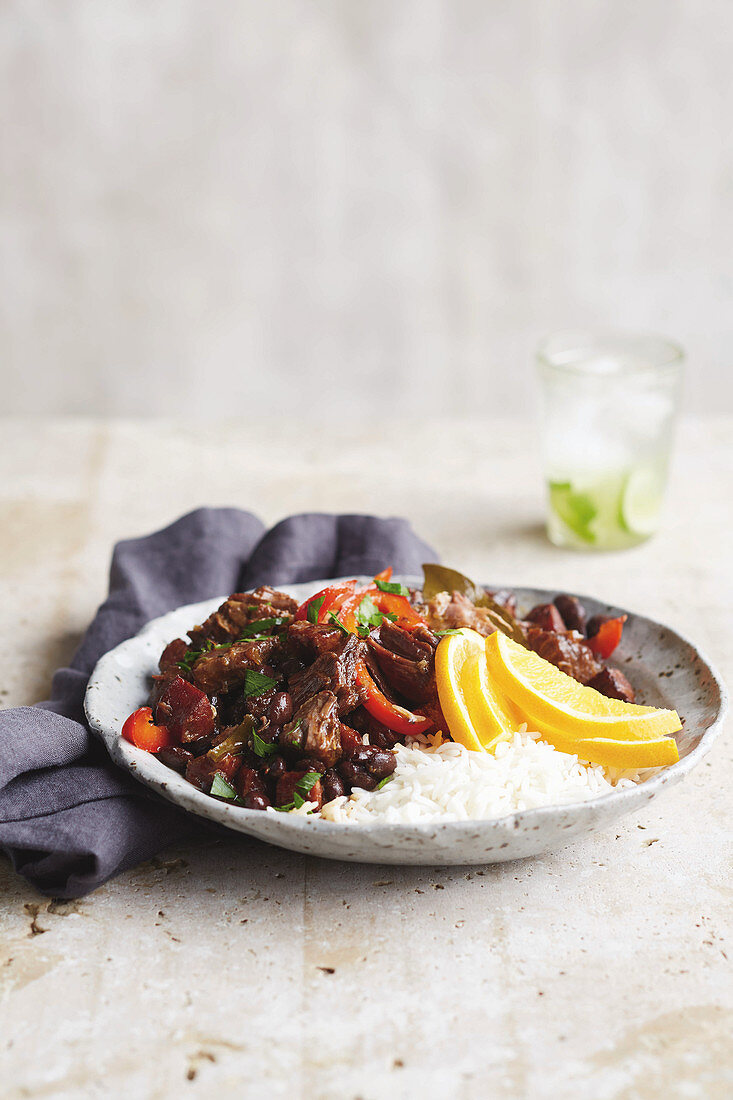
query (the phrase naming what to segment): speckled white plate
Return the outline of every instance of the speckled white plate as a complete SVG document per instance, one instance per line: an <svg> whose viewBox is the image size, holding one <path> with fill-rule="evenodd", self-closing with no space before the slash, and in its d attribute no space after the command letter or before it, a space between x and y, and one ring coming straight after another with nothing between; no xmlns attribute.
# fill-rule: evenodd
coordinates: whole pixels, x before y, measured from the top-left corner
<svg viewBox="0 0 733 1100"><path fill-rule="evenodd" d="M722 723L727 706L727 693L722 680L695 646L667 627L631 613L615 661L625 668L643 703L675 708L686 721L678 739L681 761L630 789L622 789L587 802L522 811L494 820L404 825L389 824L347 825L310 818L250 810L228 805L205 795L151 755L120 739L123 720L147 699L150 677L165 644L205 619L225 597L180 608L147 624L137 636L116 647L100 659L86 689L85 709L91 727L103 739L114 761L162 796L197 815L279 846L321 857L360 862L436 865L488 863L526 857L567 844L573 837L591 831L637 808L688 774L707 753ZM553 598L554 592L514 587L522 611ZM282 587L300 601L330 582L322 581ZM622 610L582 597L590 615ZM420 584L415 578L403 578L406 584Z"/></svg>

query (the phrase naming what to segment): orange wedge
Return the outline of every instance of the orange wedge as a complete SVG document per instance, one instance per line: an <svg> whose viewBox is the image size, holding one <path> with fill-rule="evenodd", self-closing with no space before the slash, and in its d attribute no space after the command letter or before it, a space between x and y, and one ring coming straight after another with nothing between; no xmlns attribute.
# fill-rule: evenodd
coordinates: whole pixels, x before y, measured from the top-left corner
<svg viewBox="0 0 733 1100"><path fill-rule="evenodd" d="M557 748L578 756L583 760L609 767L634 770L666 766L676 763L679 759L678 749L674 738L666 736L661 738L648 740L617 740L602 738L594 738L576 741L569 747L564 748L555 731L541 733Z"/></svg>
<svg viewBox="0 0 733 1100"><path fill-rule="evenodd" d="M485 650L485 638L473 630L466 629L442 639L436 652L436 680L439 698L453 740L472 750L492 751L499 741L510 736L525 719L504 699L491 682L488 673Z"/></svg>
<svg viewBox="0 0 733 1100"><path fill-rule="evenodd" d="M594 762L622 767L642 768L675 762L678 758L676 743L665 736L682 729L677 711L641 706L607 698L591 688L581 685L538 655L499 632L486 639L486 654L489 675L498 688L527 718L529 725L562 751L575 753Z"/></svg>
<svg viewBox="0 0 733 1100"><path fill-rule="evenodd" d="M471 717L483 748L491 753L500 741L510 738L515 730L526 720L496 689L489 676L483 643L480 652L468 657L461 673L461 684Z"/></svg>
<svg viewBox="0 0 733 1100"><path fill-rule="evenodd" d="M453 740L470 750L481 751L483 747L479 733L471 715L462 680L462 673L468 658L483 655L484 639L479 633L467 629L456 634L448 635L441 639L435 654L435 672L439 701Z"/></svg>

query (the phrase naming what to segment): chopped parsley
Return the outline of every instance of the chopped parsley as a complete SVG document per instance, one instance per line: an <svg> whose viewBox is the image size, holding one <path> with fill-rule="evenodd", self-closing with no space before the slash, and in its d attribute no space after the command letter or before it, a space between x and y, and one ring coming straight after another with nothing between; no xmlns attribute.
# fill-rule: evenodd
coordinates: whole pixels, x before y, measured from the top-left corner
<svg viewBox="0 0 733 1100"><path fill-rule="evenodd" d="M462 633L462 628L452 628L450 629L442 630L434 632L437 637L441 637L446 636L460 634Z"/></svg>
<svg viewBox="0 0 733 1100"><path fill-rule="evenodd" d="M392 621L396 621L397 617L394 613L384 613L379 610L371 596L367 594L362 600L356 614L357 628L360 636L365 637L368 635L370 628L381 626L385 619Z"/></svg>
<svg viewBox="0 0 733 1100"><path fill-rule="evenodd" d="M262 637L269 631L286 624L290 620L280 617L273 617L256 620L244 626L237 640L240 641Z"/></svg>
<svg viewBox="0 0 733 1100"><path fill-rule="evenodd" d="M259 758L265 758L278 752L279 746L277 743L269 743L265 741L258 735L256 731L252 731L252 750Z"/></svg>
<svg viewBox="0 0 733 1100"><path fill-rule="evenodd" d="M202 650L188 650L180 661L177 662L177 667L188 673L192 671L193 665L202 653Z"/></svg>
<svg viewBox="0 0 733 1100"><path fill-rule="evenodd" d="M253 670L248 669L245 673L245 677L243 687L244 698L248 698L260 695L272 689L277 683L277 679L268 676Z"/></svg>
<svg viewBox="0 0 733 1100"><path fill-rule="evenodd" d="M316 782L320 780L321 776L319 772L315 771L309 771L299 780L295 787L293 799L295 804L295 808L300 808L308 799L307 797Z"/></svg>
<svg viewBox="0 0 733 1100"><path fill-rule="evenodd" d="M194 664L203 654L214 649L223 648L219 646L215 646L211 639L205 639L201 647L197 649L189 649L177 664L177 666L186 672L191 672Z"/></svg>
<svg viewBox="0 0 733 1100"><path fill-rule="evenodd" d="M365 595L362 600L359 606L356 614L357 622L364 626L380 625L382 620L382 616L370 595Z"/></svg>
<svg viewBox="0 0 733 1100"><path fill-rule="evenodd" d="M409 597L409 589L404 585L398 582L392 582L379 579L375 579L375 583L378 589L383 592L393 594L397 594L405 597Z"/></svg>
<svg viewBox="0 0 733 1100"><path fill-rule="evenodd" d="M314 599L309 602L307 612L307 621L312 624L317 624L320 611L325 600L325 593L319 597Z"/></svg>
<svg viewBox="0 0 733 1100"><path fill-rule="evenodd" d="M389 775L384 778L376 785L375 790L379 790L383 788L393 777L393 775Z"/></svg>
<svg viewBox="0 0 733 1100"><path fill-rule="evenodd" d="M329 620L340 629L343 633L348 635L350 632L347 628L334 612L329 612Z"/></svg>
<svg viewBox="0 0 733 1100"><path fill-rule="evenodd" d="M235 789L221 773L217 772L214 776L210 792L212 796L222 799L226 801L242 803Z"/></svg>

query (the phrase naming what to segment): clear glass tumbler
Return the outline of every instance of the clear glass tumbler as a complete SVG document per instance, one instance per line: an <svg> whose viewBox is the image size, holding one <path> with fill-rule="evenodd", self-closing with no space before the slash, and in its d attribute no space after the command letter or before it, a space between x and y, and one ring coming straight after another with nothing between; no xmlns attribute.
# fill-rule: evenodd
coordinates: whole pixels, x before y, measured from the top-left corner
<svg viewBox="0 0 733 1100"><path fill-rule="evenodd" d="M554 545L585 550L615 550L637 545L656 533L659 525L681 387L684 352L673 343L652 335L619 332L571 331L552 335L539 346L537 359L541 385L543 458L547 492L547 533Z"/></svg>

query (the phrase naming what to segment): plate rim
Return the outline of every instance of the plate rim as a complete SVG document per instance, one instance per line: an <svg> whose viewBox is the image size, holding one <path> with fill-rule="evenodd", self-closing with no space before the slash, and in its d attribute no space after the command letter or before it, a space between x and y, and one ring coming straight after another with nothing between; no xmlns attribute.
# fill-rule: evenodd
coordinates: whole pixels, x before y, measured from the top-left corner
<svg viewBox="0 0 733 1100"><path fill-rule="evenodd" d="M537 825L559 813L588 814L597 809L618 808L619 814L629 812L687 776L709 752L720 733L729 708L729 693L724 680L705 652L684 634L660 620L650 618L587 594L573 593L578 599L595 603L633 616L656 628L664 630L692 650L708 671L719 692L719 706L714 720L704 731L699 742L685 757L639 784L590 799L518 810L497 817L477 819L420 821L412 823L374 822L332 822L319 817L268 813L265 819L285 825L287 831L356 836L365 835L398 839L407 834L413 838L425 832L497 829L511 833L522 824ZM100 676L126 651L133 650L138 640L155 632L164 619L190 611L193 620L208 608L207 615L229 597L225 595L181 605L148 621L135 634L103 654L95 664L85 691L84 710L90 729L102 741L114 763L121 767L136 780L185 811L239 832L247 832L247 822L263 824L263 811L229 805L200 791L149 753L123 741L119 731L111 730L96 714L96 699ZM309 581L282 582L280 586L284 592L296 587L313 586L313 590L352 576L346 577L320 578ZM549 596L554 590L523 584L499 584L492 582L490 590L530 591ZM396 578L408 584L422 581L416 575L398 574ZM148 766L155 774L145 774Z"/></svg>

